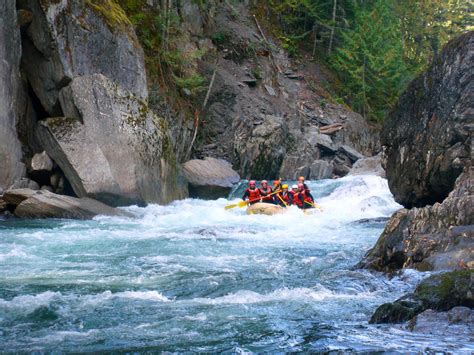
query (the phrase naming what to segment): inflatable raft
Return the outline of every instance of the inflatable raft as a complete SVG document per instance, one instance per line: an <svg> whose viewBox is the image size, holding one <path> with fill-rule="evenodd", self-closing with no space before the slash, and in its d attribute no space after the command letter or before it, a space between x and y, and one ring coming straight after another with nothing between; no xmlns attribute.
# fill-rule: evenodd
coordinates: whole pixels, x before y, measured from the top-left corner
<svg viewBox="0 0 474 355"><path fill-rule="evenodd" d="M283 213L287 210L285 208L278 205L267 203L259 202L249 206L247 209L247 214L258 214L271 215Z"/></svg>

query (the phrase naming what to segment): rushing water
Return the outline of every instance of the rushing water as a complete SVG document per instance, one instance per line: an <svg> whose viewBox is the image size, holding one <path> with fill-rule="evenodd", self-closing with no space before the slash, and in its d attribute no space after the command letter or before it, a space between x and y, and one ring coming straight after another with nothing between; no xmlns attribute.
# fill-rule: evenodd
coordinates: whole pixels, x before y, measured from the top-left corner
<svg viewBox="0 0 474 355"><path fill-rule="evenodd" d="M400 326L368 324L368 319L377 306L412 290L423 275L413 271L406 271L390 279L383 274L351 269L375 242L383 229L387 217L400 206L393 201L385 180L370 175L309 184L323 210L307 216L296 209L279 216L246 215L243 209L223 210L229 200L205 201L188 199L165 206L152 205L145 208L127 207L137 218L99 217L92 221L44 220L0 220L0 351L141 351L261 352L350 350L365 351L474 350L463 335L445 337L413 333Z"/></svg>

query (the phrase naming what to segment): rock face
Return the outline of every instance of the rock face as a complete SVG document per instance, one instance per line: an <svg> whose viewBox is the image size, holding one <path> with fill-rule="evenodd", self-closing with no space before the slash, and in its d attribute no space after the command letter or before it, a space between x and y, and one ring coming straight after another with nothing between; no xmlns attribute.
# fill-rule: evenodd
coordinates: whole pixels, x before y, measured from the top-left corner
<svg viewBox="0 0 474 355"><path fill-rule="evenodd" d="M76 77L101 73L124 89L143 99L147 98L147 86L143 54L131 24L122 9L110 1L97 2L64 0L52 1L25 0L20 2L24 9L32 12L33 20L27 29L24 38L23 66L33 89L43 106L50 115L61 115L61 108L59 104L59 91Z"/></svg>
<svg viewBox="0 0 474 355"><path fill-rule="evenodd" d="M350 169L349 175L363 175L367 174L379 176L385 178L386 176L385 171L381 164L381 154L371 157L361 159L356 161L353 165L351 171Z"/></svg>
<svg viewBox="0 0 474 355"><path fill-rule="evenodd" d="M347 167L339 169L340 175L347 174L352 164L352 151L338 149L342 146L347 146L365 155L372 155L378 148L378 138L361 116L328 101L312 87L313 80L321 84L321 68L311 64L297 65L273 44L267 45L255 23L247 5L241 2L230 7L226 2L210 2L215 4L214 17L208 16L206 31L224 36L226 41L213 40L213 47L219 59L217 67L214 63L203 63L201 72L209 78L216 67L215 82L210 94L205 114L206 123L200 131L200 138L195 148L195 157L202 158L209 156L225 159L231 163L243 178L268 179L281 178L292 179L298 174L310 178L324 178L333 176L333 161L340 156L340 165ZM322 128L335 123L342 129L335 131L327 131Z"/></svg>
<svg viewBox="0 0 474 355"><path fill-rule="evenodd" d="M20 189L16 190L9 190L5 192L3 199L7 204L13 206L15 216L22 218L56 218L79 219L90 219L98 215L117 216L127 216L127 214L90 198L76 198L62 195L58 195L48 191L36 191L28 189Z"/></svg>
<svg viewBox="0 0 474 355"><path fill-rule="evenodd" d="M474 270L464 270L462 271L454 271L429 277L421 282L413 294L409 294L392 303L387 303L380 306L374 313L370 320L370 323L398 323L407 321L424 311L428 309L439 311L448 311L454 307L461 306L474 308L474 298L473 294L474 284Z"/></svg>
<svg viewBox="0 0 474 355"><path fill-rule="evenodd" d="M17 13L14 1L2 1L0 4L0 111L0 190L9 187L14 181L23 176L25 168L21 161L22 157L22 153L21 146L16 133L16 125L18 121L18 112L19 98L21 86L20 81L19 69L21 54L21 42L19 28L17 24Z"/></svg>
<svg viewBox="0 0 474 355"><path fill-rule="evenodd" d="M206 157L204 160L194 159L187 162L183 165L183 171L185 176L189 183L189 189L190 197L209 199L213 199L221 197L227 197L235 184L239 182L240 178L239 174L233 170L231 164L225 160Z"/></svg>
<svg viewBox="0 0 474 355"><path fill-rule="evenodd" d="M471 31L449 42L428 70L414 81L400 98L397 105L386 121L381 134L381 143L384 149L386 158L384 163L390 188L396 201L409 208L423 206L443 201L453 188L456 179L472 159L472 143L474 95L474 32Z"/></svg>
<svg viewBox="0 0 474 355"><path fill-rule="evenodd" d="M474 183L474 167L471 167L458 177L455 188L443 202L422 208L403 209L395 213L388 222L384 231L374 247L367 254L358 266L382 271L391 271L406 267L412 267L422 270L456 269L466 267L474 267L474 216L473 212L474 200L472 187Z"/></svg>
<svg viewBox="0 0 474 355"><path fill-rule="evenodd" d="M65 89L69 92L61 101L63 107L67 108L66 117L51 118L40 123L38 129L38 136L46 150L62 169L70 182L77 196L82 197L89 196L114 205L120 205L134 203L156 202L165 203L181 197L177 181L172 179L171 173L176 175L176 159L173 153L165 122L149 111L146 104L100 74L90 76L78 77Z"/></svg>

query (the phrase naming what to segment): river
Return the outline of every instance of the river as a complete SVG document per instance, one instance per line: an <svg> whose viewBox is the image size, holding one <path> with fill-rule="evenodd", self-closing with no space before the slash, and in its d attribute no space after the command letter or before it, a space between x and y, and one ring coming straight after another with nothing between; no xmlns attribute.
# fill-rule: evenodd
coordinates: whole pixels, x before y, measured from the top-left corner
<svg viewBox="0 0 474 355"><path fill-rule="evenodd" d="M91 221L47 220L26 221L11 219L0 221L0 351L49 351L72 352L124 351L265 352L349 350L356 351L378 351L471 350L464 337L412 333L399 325L368 325L368 319L378 305L393 300L412 290L425 275L412 270L406 270L391 278L383 274L352 268L380 236L389 215L401 207L395 203L385 180L374 176L359 176L308 183L322 209L307 216L295 208L279 216L246 215L244 209L223 210L230 200L205 201L189 199L166 206L126 207L136 218L98 217Z"/></svg>

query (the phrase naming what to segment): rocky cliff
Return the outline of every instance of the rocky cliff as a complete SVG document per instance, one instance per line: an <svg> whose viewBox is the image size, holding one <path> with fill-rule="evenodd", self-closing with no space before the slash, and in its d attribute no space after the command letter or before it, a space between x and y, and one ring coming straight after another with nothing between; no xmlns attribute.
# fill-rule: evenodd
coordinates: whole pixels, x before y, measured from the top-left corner
<svg viewBox="0 0 474 355"><path fill-rule="evenodd" d="M112 0L10 0L1 4L0 55L4 64L1 69L0 102L6 109L1 111L0 154L0 188L39 188L80 197L91 197L113 205L154 202L163 203L187 196L187 184L181 172L181 165L191 158L217 158L230 162L241 177L268 178L304 175L308 178L324 178L345 175L355 161L378 150L377 128L369 126L361 116L337 104L322 87L329 85L321 67L307 58L292 61L265 32L265 28L253 14L256 5L245 1L233 3L210 1L203 4L188 0L174 3L166 10L180 30L173 34L166 33L167 44L159 47L157 52L150 51L150 38L163 34L150 32L148 37L140 35L145 27L139 21L148 13L160 14L162 4L156 1L137 1L132 14L129 3ZM193 90L175 83L202 76L203 82ZM175 58L180 55L179 75L172 71ZM153 56L169 58L165 68ZM162 80L155 80L158 66Z"/></svg>
<svg viewBox="0 0 474 355"><path fill-rule="evenodd" d="M474 202L473 191L474 175L472 163L473 95L474 32L470 32L450 42L428 70L413 82L400 99L395 109L383 127L382 138L387 176L390 188L398 201L408 206L424 206L419 208L403 209L393 215L374 248L368 252L360 266L378 270L389 271L407 267L414 267L421 270L474 268L474 227L473 210ZM426 206L431 201L435 204Z"/></svg>
<svg viewBox="0 0 474 355"><path fill-rule="evenodd" d="M384 163L390 188L396 200L407 208L418 207L443 201L453 189L456 179L472 160L472 144L474 96L474 32L469 32L448 43L441 53L434 61L429 69L414 81L400 98L395 108L386 120L381 135L381 140L386 158Z"/></svg>

